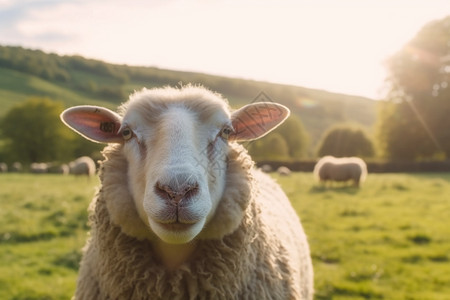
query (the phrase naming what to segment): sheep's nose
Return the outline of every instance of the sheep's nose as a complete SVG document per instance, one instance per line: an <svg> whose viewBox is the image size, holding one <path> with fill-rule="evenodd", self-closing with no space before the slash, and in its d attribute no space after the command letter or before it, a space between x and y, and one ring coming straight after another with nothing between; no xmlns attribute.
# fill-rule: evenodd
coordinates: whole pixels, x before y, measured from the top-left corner
<svg viewBox="0 0 450 300"><path fill-rule="evenodd" d="M164 184L159 181L155 184L154 189L156 194L165 200L177 206L182 205L181 202L186 201L195 196L198 192L199 188L198 183L169 184Z"/></svg>

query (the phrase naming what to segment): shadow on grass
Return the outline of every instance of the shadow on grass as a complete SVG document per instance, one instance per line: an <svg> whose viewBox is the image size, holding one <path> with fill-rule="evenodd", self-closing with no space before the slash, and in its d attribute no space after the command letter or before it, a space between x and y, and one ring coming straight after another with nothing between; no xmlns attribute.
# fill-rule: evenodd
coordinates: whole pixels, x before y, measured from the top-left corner
<svg viewBox="0 0 450 300"><path fill-rule="evenodd" d="M339 299L384 299L384 296L379 292L374 289L371 285L363 284L368 281L365 281L360 283L354 282L349 283L347 282L333 283L329 282L325 285L316 290L315 294L314 299L319 300L330 300L335 299L339 296Z"/></svg>
<svg viewBox="0 0 450 300"><path fill-rule="evenodd" d="M344 185L335 186L331 186L315 185L309 190L309 193L322 193L330 191L338 193L340 193L352 195L356 194L360 191L359 187Z"/></svg>
<svg viewBox="0 0 450 300"><path fill-rule="evenodd" d="M450 183L450 173L446 172L438 172L434 173L416 173L410 174L415 177L423 180L430 179L437 179L445 181L449 183Z"/></svg>
<svg viewBox="0 0 450 300"><path fill-rule="evenodd" d="M53 262L54 265L63 267L77 271L79 268L79 262L81 261L81 257L82 257L81 251L71 250L73 251L68 252L57 257Z"/></svg>

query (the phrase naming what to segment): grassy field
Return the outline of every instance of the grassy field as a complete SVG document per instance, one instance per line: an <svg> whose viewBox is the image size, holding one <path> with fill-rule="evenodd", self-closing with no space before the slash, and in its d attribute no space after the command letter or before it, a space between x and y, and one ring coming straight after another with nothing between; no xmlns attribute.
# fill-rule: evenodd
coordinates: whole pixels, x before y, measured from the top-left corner
<svg viewBox="0 0 450 300"><path fill-rule="evenodd" d="M46 175L40 176L13 174L0 174L0 299L70 299L75 287L75 283L79 260L81 256L80 251L86 240L87 207L95 191L96 180L89 181L85 178L77 178L70 176Z"/></svg>
<svg viewBox="0 0 450 300"><path fill-rule="evenodd" d="M280 177L274 175L284 188L301 218L311 246L315 273L316 299L449 299L450 289L450 174L371 174L362 189L338 187L324 189L314 184L311 173L295 173L289 177ZM98 181L81 178L45 175L41 176L13 174L0 174L0 299L69 299L74 291L80 251L85 242L87 229L87 209Z"/></svg>

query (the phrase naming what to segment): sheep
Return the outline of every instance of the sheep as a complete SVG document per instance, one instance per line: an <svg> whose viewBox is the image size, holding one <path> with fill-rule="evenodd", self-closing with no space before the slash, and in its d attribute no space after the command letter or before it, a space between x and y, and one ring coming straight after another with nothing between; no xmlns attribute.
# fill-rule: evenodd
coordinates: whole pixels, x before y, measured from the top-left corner
<svg viewBox="0 0 450 300"><path fill-rule="evenodd" d="M261 170L266 173L271 173L273 170L271 166L272 165L266 164L265 164L261 166Z"/></svg>
<svg viewBox="0 0 450 300"><path fill-rule="evenodd" d="M48 173L57 174L61 174L65 175L69 174L70 169L68 165L66 164L50 163L48 166Z"/></svg>
<svg viewBox="0 0 450 300"><path fill-rule="evenodd" d="M281 166L277 169L277 173L282 176L289 176L291 174L291 170L287 167L285 166Z"/></svg>
<svg viewBox="0 0 450 300"><path fill-rule="evenodd" d="M76 159L76 160L69 163L69 174L78 175L86 175L90 177L94 175L95 175L96 168L95 163L91 158L87 156L83 156Z"/></svg>
<svg viewBox="0 0 450 300"><path fill-rule="evenodd" d="M365 163L361 158L355 157L348 157L338 158L331 156L324 156L317 162L314 168L313 172L316 179L317 180L322 183L326 183L328 181L335 181L342 182L349 181L353 182L353 185L358 187L364 182L367 175L367 167Z"/></svg>
<svg viewBox="0 0 450 300"><path fill-rule="evenodd" d="M8 172L8 165L5 163L0 163L0 173L4 173Z"/></svg>
<svg viewBox="0 0 450 300"><path fill-rule="evenodd" d="M65 124L89 140L108 144L102 152L105 158L99 170L100 187L90 207L91 237L84 249L74 299L313 299L313 272L308 242L299 219L283 191L270 177L254 167L254 163L243 146L238 143L262 137L283 122L289 116L289 110L280 104L270 103L253 103L231 112L227 101L221 96L200 86L189 85L179 88L167 87L141 90L133 93L128 101L119 107L119 113L98 106L80 106L67 109L60 115Z"/></svg>
<svg viewBox="0 0 450 300"><path fill-rule="evenodd" d="M22 163L18 162L14 162L12 165L11 172L22 172L23 166L22 168Z"/></svg>
<svg viewBox="0 0 450 300"><path fill-rule="evenodd" d="M48 171L48 164L46 163L31 163L30 168L30 172L36 174L40 174L47 173Z"/></svg>

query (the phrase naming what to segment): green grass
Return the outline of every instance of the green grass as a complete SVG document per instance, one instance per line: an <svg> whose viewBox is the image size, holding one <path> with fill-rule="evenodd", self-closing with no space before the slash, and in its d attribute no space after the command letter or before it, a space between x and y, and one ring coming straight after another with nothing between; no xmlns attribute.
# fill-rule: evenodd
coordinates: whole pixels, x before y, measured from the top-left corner
<svg viewBox="0 0 450 300"><path fill-rule="evenodd" d="M315 275L316 299L449 299L450 291L450 174L411 175L403 174L371 174L361 189L338 186L326 189L315 185L310 173L296 173L289 177L277 177L287 193L300 216L311 246Z"/></svg>
<svg viewBox="0 0 450 300"><path fill-rule="evenodd" d="M86 239L87 223L87 207L95 191L94 187L98 181L68 176L45 175L40 176L13 174L0 174L0 262L0 299L70 299L75 288L78 265L81 255L81 249Z"/></svg>
<svg viewBox="0 0 450 300"><path fill-rule="evenodd" d="M326 189L316 185L310 173L295 173L289 177L274 176L282 185L300 216L311 246L315 275L316 299L447 299L450 294L450 174L371 174L361 189L338 186ZM0 299L69 299L75 288L78 264L86 237L87 207L95 191L98 180L52 175L0 174Z"/></svg>

